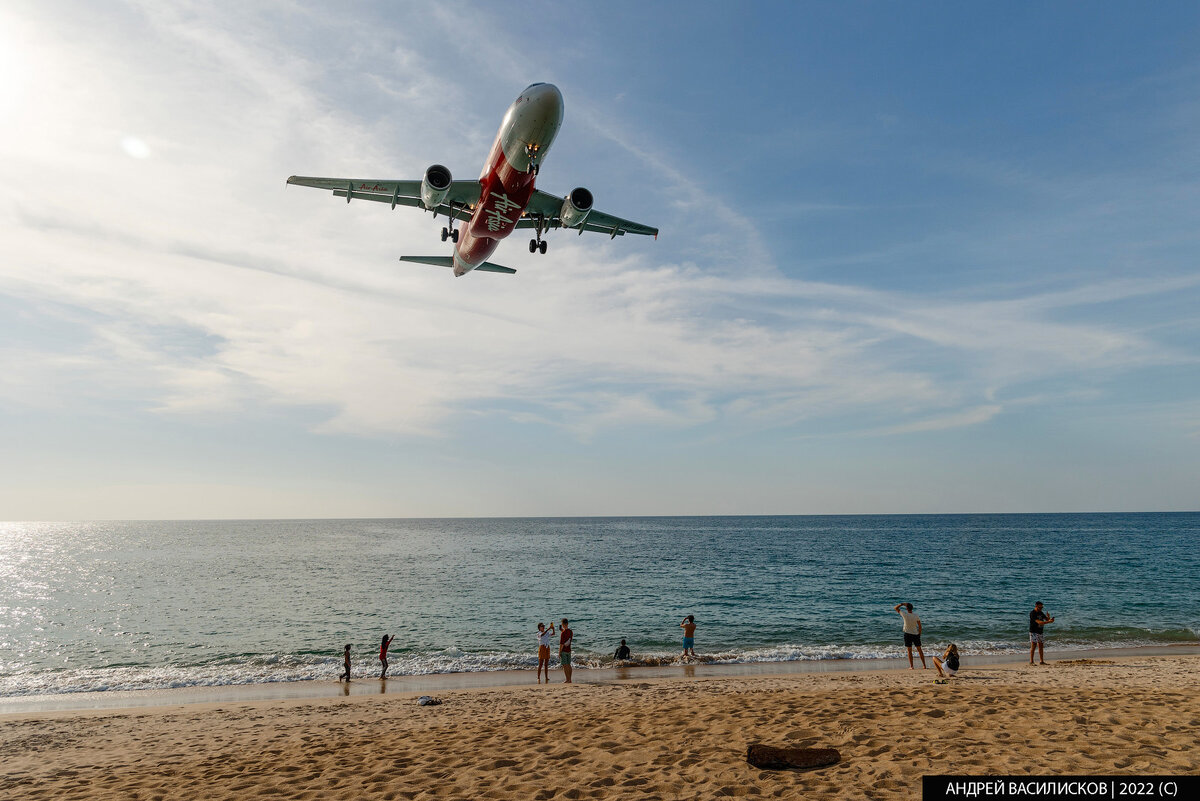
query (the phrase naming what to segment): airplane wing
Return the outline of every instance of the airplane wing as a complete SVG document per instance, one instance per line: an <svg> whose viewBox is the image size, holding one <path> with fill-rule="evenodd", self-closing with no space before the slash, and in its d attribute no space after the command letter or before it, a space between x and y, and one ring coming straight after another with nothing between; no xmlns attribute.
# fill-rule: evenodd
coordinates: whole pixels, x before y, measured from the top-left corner
<svg viewBox="0 0 1200 801"><path fill-rule="evenodd" d="M544 228L563 228L559 215L564 199L536 189L526 208L526 216L517 222L515 228L533 228L537 227L536 215L542 215ZM601 212L592 210L586 218L583 225L576 230L610 234L610 238L627 234L625 233L658 236L658 229Z"/></svg>
<svg viewBox="0 0 1200 801"><path fill-rule="evenodd" d="M287 179L288 184L331 190L335 196L346 198L347 202L351 200L369 200L391 204L392 208L398 205L408 207L424 208L420 201L421 180L386 180L292 176ZM478 202L481 190L478 180L452 181L444 202L434 211L461 220L469 220L471 215L470 207Z"/></svg>

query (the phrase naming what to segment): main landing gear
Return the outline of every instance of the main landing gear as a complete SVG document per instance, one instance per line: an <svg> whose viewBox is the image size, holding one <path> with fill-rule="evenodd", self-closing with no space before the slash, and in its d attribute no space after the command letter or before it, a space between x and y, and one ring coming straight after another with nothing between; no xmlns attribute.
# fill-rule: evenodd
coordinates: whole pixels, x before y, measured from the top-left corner
<svg viewBox="0 0 1200 801"><path fill-rule="evenodd" d="M441 241L445 242L448 238L456 244L459 240L459 231L454 227L456 204L452 202L450 204L450 210L447 216L449 217L449 227L443 227L441 230ZM434 215L436 218L437 214L435 209Z"/></svg>
<svg viewBox="0 0 1200 801"><path fill-rule="evenodd" d="M535 227L536 237L529 242L529 253L539 252L544 255L547 251L547 243L542 238L542 234L544 230L548 230L549 226L545 224L544 216L541 214L536 214Z"/></svg>

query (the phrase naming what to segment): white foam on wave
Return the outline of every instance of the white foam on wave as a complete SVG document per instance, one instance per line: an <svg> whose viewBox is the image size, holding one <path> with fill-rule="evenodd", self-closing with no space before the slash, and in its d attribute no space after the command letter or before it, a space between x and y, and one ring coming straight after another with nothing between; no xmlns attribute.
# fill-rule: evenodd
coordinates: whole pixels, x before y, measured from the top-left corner
<svg viewBox="0 0 1200 801"><path fill-rule="evenodd" d="M0 697L93 692L147 690L335 679L342 668L341 657L282 654L226 658L209 664L180 666L132 666L19 673L0 676ZM698 653L697 662L712 664L736 664L831 660L890 659L906 658L906 652L902 645L813 645L783 644L746 649L729 649ZM509 652L469 653L456 648L421 654L395 654L390 661L389 673L394 676L535 669L537 660L534 654ZM1016 654L1028 650L1027 642L1008 640L957 641L963 656ZM1115 642L1076 641L1065 637L1049 643L1056 650L1076 650L1100 648L1126 648L1162 644L1135 640ZM634 659L621 664L648 666L671 664L679 659L678 649L634 653ZM585 670L613 666L612 655L577 652L574 665ZM377 676L379 665L374 658L354 659L354 678ZM927 639L923 646L927 656L940 652L947 643ZM557 660L551 659L552 669L559 670Z"/></svg>

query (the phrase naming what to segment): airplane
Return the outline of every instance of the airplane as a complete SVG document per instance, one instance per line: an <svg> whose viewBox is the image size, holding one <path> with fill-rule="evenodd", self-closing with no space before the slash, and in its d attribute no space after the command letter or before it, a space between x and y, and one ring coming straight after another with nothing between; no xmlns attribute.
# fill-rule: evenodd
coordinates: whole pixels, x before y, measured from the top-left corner
<svg viewBox="0 0 1200 801"><path fill-rule="evenodd" d="M454 242L453 256L401 256L400 260L452 268L456 278L475 271L513 274L516 270L487 261L501 241L517 229L532 229L535 237L529 241L529 252L548 252L543 235L554 228L607 233L612 238L629 234L652 235L657 239L659 229L594 210L592 192L579 186L562 198L534 188L536 177L563 120L563 98L558 88L548 83L535 83L525 88L508 109L478 181L454 181L448 168L437 163L429 167L421 180L381 180L290 176L286 183L330 190L336 197L374 201L427 210L448 217L449 225L441 229L441 240ZM456 220L465 224L455 228Z"/></svg>

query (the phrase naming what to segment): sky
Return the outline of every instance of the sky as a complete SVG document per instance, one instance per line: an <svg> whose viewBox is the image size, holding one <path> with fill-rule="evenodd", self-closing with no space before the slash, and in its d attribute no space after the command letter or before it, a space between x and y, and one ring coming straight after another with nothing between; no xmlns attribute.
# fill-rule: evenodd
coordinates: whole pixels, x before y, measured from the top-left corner
<svg viewBox="0 0 1200 801"><path fill-rule="evenodd" d="M1143 511L1200 510L1200 6L1190 3L671 3L111 2L8 0L0 13L0 520ZM467 274L399 262L399 255L447 255L439 218L284 184L289 174L411 180L439 162L461 179L477 177L508 104L532 81L555 82L565 98L565 120L537 182L555 195L585 185L600 210L661 228L658 239L550 233L548 254L529 254L523 235L502 243L492 260L518 269L517 275Z"/></svg>

